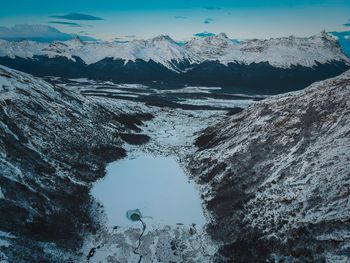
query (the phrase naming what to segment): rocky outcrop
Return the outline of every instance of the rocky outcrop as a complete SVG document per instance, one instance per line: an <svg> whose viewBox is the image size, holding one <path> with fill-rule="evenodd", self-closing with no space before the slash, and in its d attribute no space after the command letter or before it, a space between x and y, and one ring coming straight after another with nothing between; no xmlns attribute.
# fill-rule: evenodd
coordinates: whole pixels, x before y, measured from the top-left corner
<svg viewBox="0 0 350 263"><path fill-rule="evenodd" d="M211 221L208 230L212 237L223 244L216 258L218 262L295 262L348 262L350 258L350 105L350 70L339 77L316 83L302 91L275 97L256 103L239 113L229 117L218 125L205 129L196 141L198 151L189 157L187 165L198 182L203 185L203 197L211 214Z"/></svg>

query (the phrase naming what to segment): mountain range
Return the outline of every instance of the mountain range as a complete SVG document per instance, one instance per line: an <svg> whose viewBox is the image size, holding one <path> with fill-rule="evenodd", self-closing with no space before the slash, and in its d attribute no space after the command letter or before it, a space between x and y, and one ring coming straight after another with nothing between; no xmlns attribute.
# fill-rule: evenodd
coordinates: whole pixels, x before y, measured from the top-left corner
<svg viewBox="0 0 350 263"><path fill-rule="evenodd" d="M350 68L350 60L343 53L336 39L324 32L305 38L289 37L261 40L256 39L243 41L238 43L230 39L223 33L202 38L195 38L181 46L168 36L162 35L146 40L134 40L126 43L114 42L85 42L78 38L72 40L47 43L24 40L20 41L14 41L0 40L0 64L39 76L54 76L68 78L87 78L99 80L109 80L119 83L134 83L157 82L177 85L191 85L222 86L229 87L236 91L249 93L274 94L303 88L315 81L338 75Z"/></svg>

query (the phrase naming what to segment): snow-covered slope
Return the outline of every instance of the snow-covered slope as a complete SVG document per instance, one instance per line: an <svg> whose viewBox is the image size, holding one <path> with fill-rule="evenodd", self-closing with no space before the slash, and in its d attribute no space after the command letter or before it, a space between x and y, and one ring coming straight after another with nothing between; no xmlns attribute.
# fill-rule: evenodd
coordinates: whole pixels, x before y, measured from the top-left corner
<svg viewBox="0 0 350 263"><path fill-rule="evenodd" d="M184 45L180 45L168 36L163 35L146 40L134 40L126 43L114 42L83 42L78 38L63 42L43 43L28 41L8 41L0 40L0 64L40 77L49 76L68 78L85 78L96 80L112 81L116 83L135 83L146 84L155 82L180 86L188 85L193 86L216 86L226 87L240 93L259 94L275 94L302 89L314 82L336 76L350 68L350 61L342 52L336 39L323 32L317 35L307 38L298 38L294 37L263 40L251 40L238 43L231 40L223 33L213 36L193 39Z"/></svg>
<svg viewBox="0 0 350 263"><path fill-rule="evenodd" d="M127 43L109 42L83 42L78 38L62 42L46 43L39 43L31 41L26 41L12 42L0 40L0 56L31 58L35 56L64 57L74 60L74 57L79 57L87 64L92 64L107 58L120 59L126 62L138 59L146 61L152 60L163 65L172 70L178 70L173 66L173 62L189 61L194 63L198 60L196 55L190 53L181 47L169 37L161 35L161 36L146 40L135 40Z"/></svg>
<svg viewBox="0 0 350 263"><path fill-rule="evenodd" d="M52 85L42 80L26 74L0 66L0 235L0 262L81 262L75 252L81 245L83 232L95 229L90 213L90 204L89 187L92 182L103 176L105 163L125 156L126 152L122 147L123 143L118 134L139 131L138 126L145 117L133 107L131 102L124 103L102 103L100 99L86 98L62 87Z"/></svg>
<svg viewBox="0 0 350 263"><path fill-rule="evenodd" d="M106 216L103 206L89 194L93 182L104 175L105 164L127 155L135 156L141 153L138 145L146 143L151 137L151 145L145 146L148 152L173 154L185 144L190 148L194 129L200 129L225 112L194 112L160 107L152 107L141 102L126 100L116 97L97 97L80 95L79 88L96 87L110 88L116 95L122 92L112 82L101 83L84 80L57 85L51 84L43 80L21 72L0 66L0 262L138 262L142 256L142 262L183 262L210 262L216 248L206 233L194 225L154 226L149 225L141 240L141 225L136 224L131 228L116 227L110 228L104 225ZM126 92L132 95L130 90L140 91L139 86L124 86ZM144 121L151 119L156 117L148 127L141 127ZM192 129L186 129L190 122ZM140 134L142 128L144 134Z"/></svg>
<svg viewBox="0 0 350 263"><path fill-rule="evenodd" d="M217 35L200 38L195 38L190 41L186 43L185 48L197 54L204 60L216 60L221 56L228 53L238 45L228 38L226 34L222 33Z"/></svg>
<svg viewBox="0 0 350 263"><path fill-rule="evenodd" d="M34 56L65 57L74 60L74 57L79 57L87 64L92 64L107 58L120 59L126 62L140 59L147 62L152 60L174 71L179 71L175 63L188 62L192 64L199 63L206 61L218 61L223 64L234 63L249 64L254 63L267 62L274 67L283 68L289 68L294 65L309 67L315 66L317 62L322 64L334 61L350 63L348 59L342 52L336 40L328 35L324 32L308 38L297 38L292 36L288 38L280 38L264 40L250 40L236 44L223 33L213 36L193 39L185 45L181 46L169 37L163 35L147 40L135 40L127 43L107 42L88 42L84 43L79 39L71 40L63 42L46 43L40 43L29 41L10 42L4 40L0 40L0 56L13 58L17 57L26 58L33 58Z"/></svg>
<svg viewBox="0 0 350 263"><path fill-rule="evenodd" d="M188 167L192 170L194 177L203 184L203 196L207 201L207 207L212 213L211 233L213 237L225 243L219 256L224 261L229 259L235 262L329 262L349 262L350 230L350 70L338 77L316 83L305 90L275 97L256 103L237 114L228 118L217 125L206 129L196 142L200 149L189 157Z"/></svg>
<svg viewBox="0 0 350 263"><path fill-rule="evenodd" d="M348 58L343 54L341 49L336 40L324 32L308 38L297 38L293 36L286 38L279 38L264 40L252 40L244 41L239 44L234 43L224 34L217 35L199 39L195 39L186 44L186 49L192 51L204 60L217 60L224 64L233 63L241 63L246 64L266 62L273 66L281 68L288 68L294 65L299 65L307 67L311 67L319 63L323 64L328 62L337 61L343 61L349 63Z"/></svg>

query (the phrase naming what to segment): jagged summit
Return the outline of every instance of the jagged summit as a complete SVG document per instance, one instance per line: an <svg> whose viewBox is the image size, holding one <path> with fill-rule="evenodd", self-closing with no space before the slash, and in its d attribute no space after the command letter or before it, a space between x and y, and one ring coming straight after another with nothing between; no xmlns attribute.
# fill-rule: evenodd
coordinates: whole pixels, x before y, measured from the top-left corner
<svg viewBox="0 0 350 263"><path fill-rule="evenodd" d="M70 40L67 41L71 41L69 42L74 43L81 45L85 45L84 41L77 35L76 35L74 39Z"/></svg>
<svg viewBox="0 0 350 263"><path fill-rule="evenodd" d="M226 39L229 37L225 34L227 33L222 33L224 32L220 33L217 35L215 35L219 38Z"/></svg>
<svg viewBox="0 0 350 263"><path fill-rule="evenodd" d="M85 43L78 35L76 36L75 37L75 38L62 42L63 41L54 41L53 44L55 45L59 44L57 45L63 44L71 49L73 48L77 48L82 47L86 44Z"/></svg>
<svg viewBox="0 0 350 263"><path fill-rule="evenodd" d="M349 64L349 59L343 54L335 39L324 32L311 37L305 38L294 37L296 36L266 39L256 39L243 41L239 43L234 43L223 33L213 36L202 38L196 38L187 43L185 47L200 56L205 60L216 60L226 65L229 63L236 62L247 64L263 62L267 62L273 66L281 68L288 68L294 65L299 65L312 67L318 63L324 64L333 61L343 61Z"/></svg>
<svg viewBox="0 0 350 263"><path fill-rule="evenodd" d="M74 39L66 41L57 41L52 45L45 43L41 43L25 41L20 42L4 41L0 41L0 56L5 57L12 57L32 58L33 56L66 57L70 59L73 57L80 57L85 63L90 64L95 63L105 58L122 59L127 61L139 59L146 61L152 60L165 66L170 69L177 71L177 70L170 61L190 61L198 63L206 61L218 61L223 64L234 63L249 64L253 63L266 62L275 67L286 68L296 65L311 67L319 63L323 64L333 61L341 61L349 63L349 59L343 54L337 43L336 39L330 36L324 31L309 38L299 38L294 36L264 40L255 39L234 43L224 32L217 35L200 38L195 38L183 45L178 45L169 35L160 35L147 40L135 40L126 43L104 42L97 42L93 43L83 42L78 36Z"/></svg>
<svg viewBox="0 0 350 263"><path fill-rule="evenodd" d="M154 42L157 41L168 41L173 43L177 43L168 35L161 35L157 36L153 38L149 39Z"/></svg>

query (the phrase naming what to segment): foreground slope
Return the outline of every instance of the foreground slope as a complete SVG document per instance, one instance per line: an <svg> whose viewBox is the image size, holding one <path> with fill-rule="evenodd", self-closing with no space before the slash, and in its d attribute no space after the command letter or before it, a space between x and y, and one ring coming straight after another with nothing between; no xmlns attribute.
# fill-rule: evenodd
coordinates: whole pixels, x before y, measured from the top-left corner
<svg viewBox="0 0 350 263"><path fill-rule="evenodd" d="M0 235L0 261L5 260L12 262L79 262L77 251L82 245L84 233L94 232L96 228L90 215L91 205L89 190L91 183L103 176L105 163L124 157L127 153L123 148L119 133L134 133L140 130L138 126L145 119L150 119L149 115L140 113L126 105L104 101L103 104L92 98L88 99L67 90L26 74L0 66Z"/></svg>
<svg viewBox="0 0 350 263"><path fill-rule="evenodd" d="M212 219L209 229L212 236L223 243L221 250L217 257L218 261L248 262L273 261L280 259L301 262L349 262L350 258L350 100L350 70L339 77L316 83L302 91L271 98L255 104L215 126L206 129L196 142L199 149L190 160L188 164L194 176L203 186L203 196L206 200L206 206L211 212Z"/></svg>

